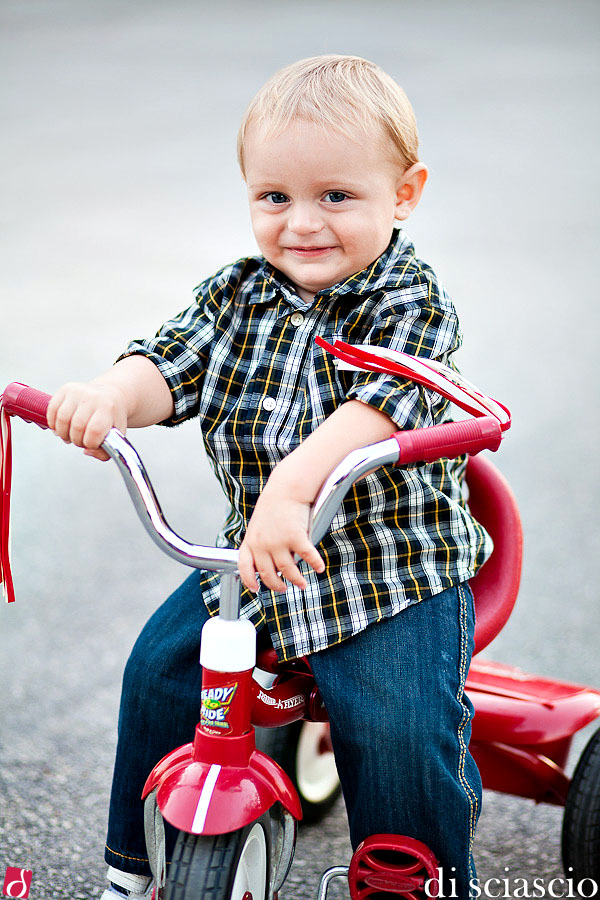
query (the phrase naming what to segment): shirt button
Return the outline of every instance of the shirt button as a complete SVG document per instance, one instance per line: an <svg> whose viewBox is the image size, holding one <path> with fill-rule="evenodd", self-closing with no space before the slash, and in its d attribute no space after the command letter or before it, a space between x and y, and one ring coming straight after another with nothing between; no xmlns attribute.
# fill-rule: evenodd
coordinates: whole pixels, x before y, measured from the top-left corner
<svg viewBox="0 0 600 900"><path fill-rule="evenodd" d="M263 408L268 411L273 411L277 405L275 399L271 397L265 397L262 402Z"/></svg>
<svg viewBox="0 0 600 900"><path fill-rule="evenodd" d="M290 321L295 326L299 326L304 320L304 316L301 312L296 312L292 314Z"/></svg>

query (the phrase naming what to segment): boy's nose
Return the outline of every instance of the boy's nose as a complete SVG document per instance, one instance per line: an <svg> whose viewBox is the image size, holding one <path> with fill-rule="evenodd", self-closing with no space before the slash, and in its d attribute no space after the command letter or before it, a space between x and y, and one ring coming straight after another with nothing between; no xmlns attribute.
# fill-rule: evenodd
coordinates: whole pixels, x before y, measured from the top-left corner
<svg viewBox="0 0 600 900"><path fill-rule="evenodd" d="M289 230L297 234L309 234L319 232L323 227L323 222L321 217L311 204L305 203L294 203L290 211L288 218L288 226Z"/></svg>

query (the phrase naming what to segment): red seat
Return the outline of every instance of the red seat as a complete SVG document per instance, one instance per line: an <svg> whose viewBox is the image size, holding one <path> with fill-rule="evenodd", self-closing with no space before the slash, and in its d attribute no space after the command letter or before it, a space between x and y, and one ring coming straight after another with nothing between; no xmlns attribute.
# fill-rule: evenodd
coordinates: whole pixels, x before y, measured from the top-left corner
<svg viewBox="0 0 600 900"><path fill-rule="evenodd" d="M475 641L475 653L479 652L490 643L503 627L512 612L518 591L521 573L523 540L521 521L515 498L508 483L488 458L480 454L468 459L466 479L469 490L469 506L476 520L484 526L494 541L494 552L470 583L475 599L476 618Z"/></svg>

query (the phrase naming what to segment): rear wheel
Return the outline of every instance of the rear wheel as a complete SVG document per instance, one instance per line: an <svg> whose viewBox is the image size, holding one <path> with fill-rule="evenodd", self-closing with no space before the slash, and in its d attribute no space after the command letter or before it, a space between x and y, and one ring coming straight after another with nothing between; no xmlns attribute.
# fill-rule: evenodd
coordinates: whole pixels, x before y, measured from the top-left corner
<svg viewBox="0 0 600 900"><path fill-rule="evenodd" d="M271 874L271 826L268 812L256 821L236 831L214 836L196 835L180 832L168 873L164 900L267 900Z"/></svg>
<svg viewBox="0 0 600 900"><path fill-rule="evenodd" d="M301 801L303 813L303 823L314 823L320 821L335 802L341 791L340 783L331 743L328 723L299 721L283 727L266 729L256 728L256 744L259 749L273 758L291 778L298 792Z"/></svg>
<svg viewBox="0 0 600 900"><path fill-rule="evenodd" d="M563 819L562 840L563 865L566 873L576 881L587 878L600 882L600 728L593 735L586 746L576 767L568 792Z"/></svg>

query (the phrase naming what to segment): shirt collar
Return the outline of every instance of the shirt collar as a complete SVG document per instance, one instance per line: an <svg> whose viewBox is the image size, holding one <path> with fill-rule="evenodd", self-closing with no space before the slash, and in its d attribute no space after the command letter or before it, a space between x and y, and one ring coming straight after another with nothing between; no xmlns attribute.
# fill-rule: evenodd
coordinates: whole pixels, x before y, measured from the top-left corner
<svg viewBox="0 0 600 900"><path fill-rule="evenodd" d="M369 266L345 280L318 292L316 296L329 297L336 295L373 293L382 289L397 286L402 282L402 277L415 253L412 244L402 229L395 229L387 249ZM296 309L307 309L311 304L301 299L283 273L276 269L265 258L259 257L260 265L256 273L256 280L248 301L252 304L273 301L279 292Z"/></svg>
<svg viewBox="0 0 600 900"><path fill-rule="evenodd" d="M273 266L265 259L260 257L261 263L256 274L256 281L249 300L250 304L270 301L276 298L278 294L283 296L286 301L292 306L299 309L307 309L311 304L302 300L284 274Z"/></svg>

